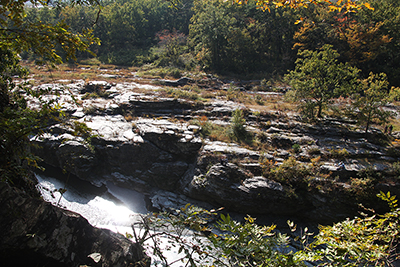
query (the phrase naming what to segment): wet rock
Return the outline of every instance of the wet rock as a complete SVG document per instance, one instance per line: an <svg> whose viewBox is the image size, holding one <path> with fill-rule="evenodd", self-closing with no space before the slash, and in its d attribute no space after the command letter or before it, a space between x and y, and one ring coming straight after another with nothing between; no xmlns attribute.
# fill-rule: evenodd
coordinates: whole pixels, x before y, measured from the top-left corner
<svg viewBox="0 0 400 267"><path fill-rule="evenodd" d="M48 264L55 266L78 266L82 265L99 266L128 266L132 264L136 266L150 266L149 258L143 253L143 248L120 235L107 230L95 228L89 224L86 220L78 214L55 207L39 198L33 197L21 190L2 181L0 185L0 202L2 206L0 213L0 226L2 230L0 236L0 257L2 264L16 266L42 266Z"/></svg>
<svg viewBox="0 0 400 267"><path fill-rule="evenodd" d="M185 196L181 194L174 193L169 191L161 190L156 190L151 192L151 196L149 197L151 202L152 208L159 211L167 211L177 213L189 203L193 205L205 208L210 210L214 207L206 202L201 202Z"/></svg>

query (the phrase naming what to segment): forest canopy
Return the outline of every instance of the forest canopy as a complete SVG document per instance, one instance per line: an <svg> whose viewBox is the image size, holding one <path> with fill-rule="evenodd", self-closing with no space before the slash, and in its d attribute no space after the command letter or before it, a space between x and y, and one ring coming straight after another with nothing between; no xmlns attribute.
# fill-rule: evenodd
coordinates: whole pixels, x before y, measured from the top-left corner
<svg viewBox="0 0 400 267"><path fill-rule="evenodd" d="M192 69L197 66L211 71L244 75L262 74L268 77L285 74L289 70L293 69L299 50L318 50L328 43L340 54L339 60L362 70L361 76L366 78L371 71L375 73L385 72L391 85L400 86L400 63L398 51L400 42L399 3L393 0L361 1L241 1L236 2L213 0L201 1L197 0L167 1L146 0L136 1L117 0L115 1L103 1L100 13L98 8L88 5L74 5L60 9L49 6L41 8L28 8L22 21L31 25L44 22L61 27L68 24L68 28L72 33L91 34L101 40L101 45L93 44L89 47L102 63L130 66L140 66L144 64L171 65L184 69ZM21 55L26 59L34 57L29 47L21 46L26 52ZM92 57L88 52L76 54L80 59ZM280 8L281 5L295 8ZM62 52L63 58L68 55ZM81 35L81 41L86 37ZM171 9L171 2L175 7Z"/></svg>

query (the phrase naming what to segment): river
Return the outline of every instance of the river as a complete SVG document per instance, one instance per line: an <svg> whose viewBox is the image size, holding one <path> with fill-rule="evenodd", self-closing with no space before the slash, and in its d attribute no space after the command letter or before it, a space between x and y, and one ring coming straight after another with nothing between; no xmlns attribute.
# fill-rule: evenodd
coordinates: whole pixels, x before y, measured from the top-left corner
<svg viewBox="0 0 400 267"><path fill-rule="evenodd" d="M62 208L76 212L88 220L89 223L95 227L107 229L126 236L133 236L132 224L141 220L141 216L144 216L149 213L146 207L145 197L142 193L132 190L120 187L110 182L103 182L102 186L98 187L87 181L84 181L72 175L65 175L59 170L46 165L46 173L35 174L39 182L38 187L44 200ZM178 254L178 248L171 247L171 239L160 236L161 243L160 247L169 263L174 262L176 263L167 266L177 267L186 266L186 262L176 261L184 256L183 253ZM258 216L257 222L266 225L276 224L280 230L287 228L286 220L288 219L281 216ZM146 252L152 259L152 266L165 266L159 258L153 255L153 243L145 244ZM191 232L187 232L185 238L188 243L194 244L193 235ZM244 215L235 213L229 213L234 219L240 221ZM299 229L304 228L307 224L299 223ZM67 189L62 195L59 189ZM199 242L207 242L206 238L202 238ZM300 223L297 219L293 221ZM137 233L140 229L136 228ZM313 227L315 231L317 227Z"/></svg>
<svg viewBox="0 0 400 267"><path fill-rule="evenodd" d="M96 227L110 230L125 235L133 235L132 224L140 220L140 216L148 214L144 195L138 192L117 186L112 183L108 182L101 187L97 187L87 182L74 177L69 177L62 174L58 174L56 179L54 173L50 176L47 174L35 174L39 182L38 187L44 200L62 208L78 213L82 216L87 219L90 224ZM184 255L178 253L177 249L168 250L164 248L169 245L167 238L161 238L161 248L163 248L164 255L170 263L180 258ZM152 243L147 243L146 248L146 253L152 257L152 266L165 266L160 260L152 254ZM177 267L185 266L185 263L179 261L169 266ZM62 195L59 189L67 189Z"/></svg>

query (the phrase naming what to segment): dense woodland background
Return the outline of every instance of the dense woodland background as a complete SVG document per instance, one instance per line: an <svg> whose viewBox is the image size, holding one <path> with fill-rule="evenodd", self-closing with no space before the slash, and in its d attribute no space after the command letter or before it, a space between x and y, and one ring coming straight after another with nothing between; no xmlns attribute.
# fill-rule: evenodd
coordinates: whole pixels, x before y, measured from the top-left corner
<svg viewBox="0 0 400 267"><path fill-rule="evenodd" d="M101 46L93 45L91 49L102 63L130 66L138 66L150 63L161 66L172 66L190 70L199 68L224 74L240 75L247 78L258 77L271 78L284 74L293 67L299 50L316 50L322 48L324 44L331 44L340 55L340 62L347 62L362 70L362 76L367 77L370 72L387 74L390 85L400 86L400 2L396 0L375 0L370 3L374 10L363 8L355 12L337 11L330 12L327 8L314 5L306 9L272 8L269 12L258 9L255 3L241 5L213 0L185 0L171 9L170 2L154 0L131 1L125 0L101 1L103 8L82 5L68 6L63 9L46 7L29 9L26 20L56 23L64 20L74 33L93 28L93 34L101 40ZM78 58L82 60L92 57L89 53L79 53ZM32 56L28 53L23 53L24 59Z"/></svg>

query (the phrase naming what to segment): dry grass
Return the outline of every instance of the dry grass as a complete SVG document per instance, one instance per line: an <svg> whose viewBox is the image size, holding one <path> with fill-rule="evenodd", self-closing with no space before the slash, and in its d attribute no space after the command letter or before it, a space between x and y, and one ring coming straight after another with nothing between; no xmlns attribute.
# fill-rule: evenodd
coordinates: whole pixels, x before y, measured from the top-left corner
<svg viewBox="0 0 400 267"><path fill-rule="evenodd" d="M24 62L21 64L29 70L29 78L33 79L32 83L36 85L46 83L71 83L80 80L88 81L93 80L104 80L111 83L138 81L145 84L147 82L136 78L134 72L138 69L134 68L119 68L118 66L101 64L97 65L77 64L66 64L58 65L54 68L50 66L39 66L28 62ZM108 76L101 76L106 75Z"/></svg>
<svg viewBox="0 0 400 267"><path fill-rule="evenodd" d="M113 65L101 64L98 60L91 59L75 64L66 64L58 65L54 68L47 66L40 66L27 62L23 62L23 65L29 69L29 76L32 85L37 85L47 83L61 83L66 84L75 82L80 80L87 82L95 80L100 80L112 83L135 82L141 84L149 84L153 83L155 78L170 78L174 79L173 75L178 74L176 69L149 68L143 67L139 69L133 67L123 68ZM282 113L296 110L295 105L284 100L284 96L273 96L250 93L238 89L233 86L227 90L215 89L214 84L201 84L202 88L195 85L187 85L181 88L177 88L169 89L169 91L163 90L159 93L168 95L174 97L179 97L197 101L207 101L206 99L218 98L237 102L243 104L248 108L262 112L267 111L278 111ZM144 93L155 93L145 89ZM200 75L200 84L202 75L194 73L190 75ZM187 73L179 73L183 76Z"/></svg>

